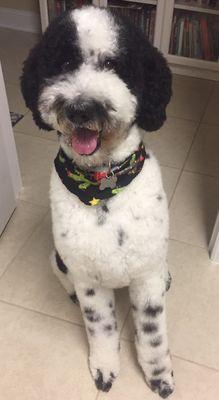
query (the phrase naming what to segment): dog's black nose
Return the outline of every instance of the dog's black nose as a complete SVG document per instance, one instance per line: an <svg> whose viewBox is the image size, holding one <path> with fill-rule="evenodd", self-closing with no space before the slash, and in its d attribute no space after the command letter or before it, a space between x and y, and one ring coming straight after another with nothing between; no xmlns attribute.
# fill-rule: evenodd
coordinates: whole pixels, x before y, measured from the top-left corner
<svg viewBox="0 0 219 400"><path fill-rule="evenodd" d="M103 122L106 117L106 111L103 105L100 103L94 100L79 100L67 106L66 111L66 115L69 120L75 124L81 125L85 124L90 121L98 121Z"/></svg>

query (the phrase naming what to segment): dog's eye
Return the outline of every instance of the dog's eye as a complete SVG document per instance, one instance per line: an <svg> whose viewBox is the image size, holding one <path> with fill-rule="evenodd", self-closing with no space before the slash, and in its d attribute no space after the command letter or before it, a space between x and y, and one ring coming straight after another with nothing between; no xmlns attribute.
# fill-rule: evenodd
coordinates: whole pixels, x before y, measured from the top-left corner
<svg viewBox="0 0 219 400"><path fill-rule="evenodd" d="M113 69L115 66L115 60L109 59L110 58L106 59L105 60L103 64L103 67L107 69Z"/></svg>
<svg viewBox="0 0 219 400"><path fill-rule="evenodd" d="M62 65L62 72L65 72L69 70L70 66L70 61L65 61Z"/></svg>

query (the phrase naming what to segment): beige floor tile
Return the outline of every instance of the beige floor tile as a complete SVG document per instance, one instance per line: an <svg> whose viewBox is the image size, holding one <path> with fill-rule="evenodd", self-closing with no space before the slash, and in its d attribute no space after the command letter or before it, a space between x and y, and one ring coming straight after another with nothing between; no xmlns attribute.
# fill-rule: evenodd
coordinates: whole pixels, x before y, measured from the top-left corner
<svg viewBox="0 0 219 400"><path fill-rule="evenodd" d="M15 112L19 113L24 115L28 110L25 105L23 97L20 90L20 86L18 85L6 83L6 89L9 107L9 110Z"/></svg>
<svg viewBox="0 0 219 400"><path fill-rule="evenodd" d="M170 241L169 252L169 268L173 278L172 285L167 297L168 321L170 347L173 354L181 357L219 370L219 315L218 311L219 307L219 298L218 294L219 282L219 270L218 266L210 261L207 250L185 244L175 241Z"/></svg>
<svg viewBox="0 0 219 400"><path fill-rule="evenodd" d="M13 30L5 28L0 28L0 55L3 71L5 81L11 83L19 85L19 82L22 69L22 65L27 56L29 51L34 45L38 39L38 35L29 32L25 32Z"/></svg>
<svg viewBox="0 0 219 400"><path fill-rule="evenodd" d="M184 172L181 177L176 189L170 208L170 238L182 241L187 243L205 247L208 245L212 232L218 208L219 200L219 179L187 172Z"/></svg>
<svg viewBox="0 0 219 400"><path fill-rule="evenodd" d="M0 299L18 305L69 321L83 325L80 309L73 304L66 292L53 273L50 264L49 257L53 247L53 243L51 229L50 217L48 215L32 235L23 248L20 254L11 264L0 282ZM116 305L117 317L119 329L121 329L128 312L130 306L128 298L128 294L126 289L116 291Z"/></svg>
<svg viewBox="0 0 219 400"><path fill-rule="evenodd" d="M169 203L171 199L175 189L180 172L180 170L175 168L165 167L167 166L161 166L161 170L163 181L164 189L167 195L168 201Z"/></svg>
<svg viewBox="0 0 219 400"><path fill-rule="evenodd" d="M35 137L28 137L26 134L16 133L15 136L23 183L23 190L21 194L21 199L29 201L39 205L48 206L49 202L48 197L50 176L54 158L55 158L58 148L58 144Z"/></svg>
<svg viewBox="0 0 219 400"><path fill-rule="evenodd" d="M87 363L88 354L87 343L84 330L71 324L5 304L0 303L0 318L1 322L0 341L0 371L1 377L0 388L1 398L5 400L37 400L41 399L46 400L70 400L74 399L89 400L95 400L97 391L91 378Z"/></svg>
<svg viewBox="0 0 219 400"><path fill-rule="evenodd" d="M0 238L0 275L3 274L7 266L10 262L16 255L35 228L43 216L46 212L46 208L33 205L29 203L20 201L17 207L7 225L6 228Z"/></svg>
<svg viewBox="0 0 219 400"><path fill-rule="evenodd" d="M173 361L174 374L176 383L176 387L174 393L170 398L174 400L210 400L218 398L219 394L219 372L182 360L174 356ZM159 399L159 396L151 391L147 386L140 368L137 364L135 350L133 344L126 342L122 342L121 361L121 370L120 374L109 393L106 394L100 393L97 400L140 400L144 399L153 400Z"/></svg>
<svg viewBox="0 0 219 400"><path fill-rule="evenodd" d="M210 95L213 89L214 83L211 81L204 80L176 75L173 75L173 96L171 101L167 109L167 114L170 116L178 117L196 121L200 120L204 112Z"/></svg>
<svg viewBox="0 0 219 400"><path fill-rule="evenodd" d="M219 156L218 158L219 150L219 125L201 124L199 130L198 134L195 140L190 153L189 157L185 166L185 169L189 171L198 172L214 176L219 177Z"/></svg>
<svg viewBox="0 0 219 400"><path fill-rule="evenodd" d="M219 97L219 83L216 83L211 97L207 107L205 113L203 120L203 122L209 123L211 124L215 124L219 125L219 115L218 111Z"/></svg>
<svg viewBox="0 0 219 400"><path fill-rule="evenodd" d="M169 267L172 277L172 284L170 289L166 296L167 300L167 314L169 343L172 354L203 365L214 368L219 370L219 313L217 312L219 305L218 286L219 288L219 270L217 265L212 263L209 259L208 252L204 249L171 240L170 239L168 261ZM134 331L131 311L122 330L122 338L134 341Z"/></svg>
<svg viewBox="0 0 219 400"><path fill-rule="evenodd" d="M50 131L40 130L36 125L33 120L31 112L28 112L21 120L21 121L16 124L14 128L15 133L16 132L20 132L26 134L30 136L36 136L42 139L52 140L56 142L58 142L58 140L57 135L55 131Z"/></svg>
<svg viewBox="0 0 219 400"><path fill-rule="evenodd" d="M179 118L169 117L163 126L159 131L151 133L147 133L145 136L145 141L154 152L155 155L158 159L161 164L172 167L182 168L197 128L198 124L197 122L180 119Z"/></svg>

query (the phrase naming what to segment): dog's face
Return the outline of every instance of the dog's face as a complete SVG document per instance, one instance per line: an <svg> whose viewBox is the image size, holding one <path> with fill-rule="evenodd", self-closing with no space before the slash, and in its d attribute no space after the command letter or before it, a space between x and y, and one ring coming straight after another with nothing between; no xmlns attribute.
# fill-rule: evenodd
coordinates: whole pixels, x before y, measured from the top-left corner
<svg viewBox="0 0 219 400"><path fill-rule="evenodd" d="M21 80L22 84L22 91L27 105L31 110L36 123L41 128L58 130L62 135L62 140L64 144L75 159L86 159L88 164L95 160L105 161L117 146L126 139L133 123L148 131L159 129L166 117L165 108L169 101L171 93L171 75L164 59L158 51L150 45L141 32L124 19L113 16L108 10L91 7L84 8L68 12L57 18L49 27L42 38L41 42L32 50L25 64Z"/></svg>

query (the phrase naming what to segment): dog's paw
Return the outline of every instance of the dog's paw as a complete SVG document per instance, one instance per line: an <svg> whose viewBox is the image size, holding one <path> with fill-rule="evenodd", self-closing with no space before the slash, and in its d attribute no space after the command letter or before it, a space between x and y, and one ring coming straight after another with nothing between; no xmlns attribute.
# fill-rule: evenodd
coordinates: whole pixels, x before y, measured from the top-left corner
<svg viewBox="0 0 219 400"><path fill-rule="evenodd" d="M171 285L172 279L170 272L168 271L167 277L166 280L166 291L168 291L169 290Z"/></svg>
<svg viewBox="0 0 219 400"><path fill-rule="evenodd" d="M104 377L103 373L99 368L96 373L95 383L98 390L103 390L101 391L108 392L111 388L112 384L115 378L115 376L113 372L111 372Z"/></svg>
<svg viewBox="0 0 219 400"><path fill-rule="evenodd" d="M152 379L149 381L149 385L152 391L156 392L164 399L166 398L173 393L174 389L174 385L173 372L167 375L169 376L161 377L156 379Z"/></svg>
<svg viewBox="0 0 219 400"><path fill-rule="evenodd" d="M117 357L116 356L114 361L113 363L110 356L109 359L107 363L105 362L102 363L102 366L100 366L101 362L96 362L98 361L94 358L90 357L90 368L92 376L96 385L97 389L102 391L107 392L111 389L112 384L118 375L119 371L119 361Z"/></svg>

